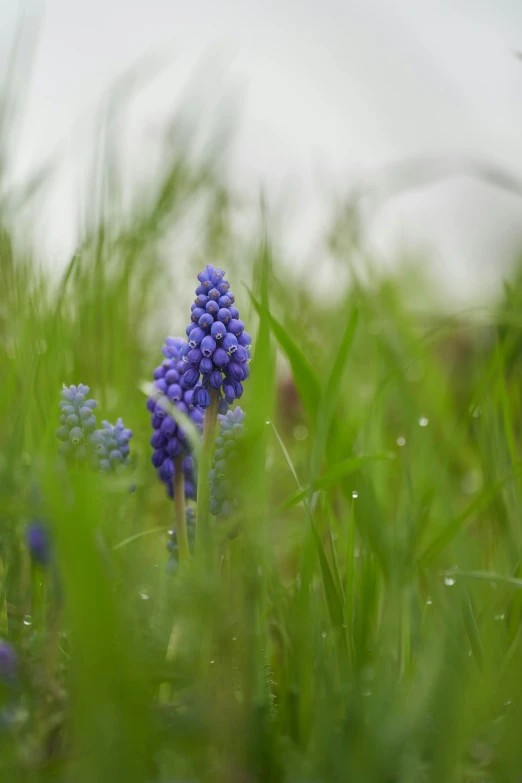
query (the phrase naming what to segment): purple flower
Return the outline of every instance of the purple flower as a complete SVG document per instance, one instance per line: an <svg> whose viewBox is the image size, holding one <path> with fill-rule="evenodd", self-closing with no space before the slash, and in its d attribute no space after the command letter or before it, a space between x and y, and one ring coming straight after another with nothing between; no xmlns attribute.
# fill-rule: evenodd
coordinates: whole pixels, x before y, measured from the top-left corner
<svg viewBox="0 0 522 783"><path fill-rule="evenodd" d="M190 458L189 443L183 430L168 412L169 401L181 412L189 416L198 429L202 429L203 412L198 405L198 396L203 390L199 383L200 373L200 365L203 360L203 354L199 347L191 347L181 338L167 337L163 349L165 359L161 366L167 386L165 396L155 383L156 393L147 399L147 409L151 414L151 423L154 431L150 441L154 450L151 459L159 478L166 486L168 494L172 499L174 492L174 478L177 458L183 456L182 468L184 475L185 492L187 496L194 498L196 485L194 463ZM192 312L193 319L197 316L198 322L206 312L197 302ZM201 327L195 327L190 333L190 340L197 329L205 335Z"/></svg>
<svg viewBox="0 0 522 783"><path fill-rule="evenodd" d="M200 382L203 391L198 392L197 401L200 407L205 408L210 404L209 387L219 392L220 404L220 411L227 404L239 398L242 392L241 382L249 376L242 369L243 364L249 361L251 338L244 330L244 324L239 318L239 313L234 304L235 299L228 282L224 278L224 271L208 264L205 269L198 274L199 285L196 289L196 299L192 306L191 323L187 330L189 345L194 349L199 349L203 357L197 356L197 361L190 362L191 372L186 374L182 381L183 388L193 388ZM231 362L231 358L237 351L241 348L240 354L235 362Z"/></svg>

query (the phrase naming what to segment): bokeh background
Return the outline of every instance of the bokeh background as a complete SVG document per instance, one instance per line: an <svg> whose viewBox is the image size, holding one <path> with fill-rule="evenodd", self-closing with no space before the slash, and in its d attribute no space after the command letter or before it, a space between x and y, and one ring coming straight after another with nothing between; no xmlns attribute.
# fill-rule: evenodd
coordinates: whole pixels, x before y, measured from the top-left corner
<svg viewBox="0 0 522 783"><path fill-rule="evenodd" d="M167 120L176 111L192 119L202 146L220 132L220 150L228 183L239 192L244 203L236 216L239 226L248 224L251 202L256 205L260 187L264 188L289 265L319 260L326 286L336 283L323 240L333 212L346 197L358 192L365 241L378 265L393 265L407 254L430 266L435 279L455 301L469 303L497 292L505 269L512 263L521 239L522 124L522 5L515 0L491 3L468 0L395 0L392 4L373 0L287 0L277 3L200 0L193 2L122 0L49 0L42 2L11 0L0 9L0 49L4 58L17 30L27 62L20 99L25 104L10 162L12 177L22 180L52 158L54 175L30 220L48 263L63 265L77 238L100 108L115 103L114 90L125 80L127 115L119 130L119 148L126 161L126 177L136 183L150 167Z"/></svg>

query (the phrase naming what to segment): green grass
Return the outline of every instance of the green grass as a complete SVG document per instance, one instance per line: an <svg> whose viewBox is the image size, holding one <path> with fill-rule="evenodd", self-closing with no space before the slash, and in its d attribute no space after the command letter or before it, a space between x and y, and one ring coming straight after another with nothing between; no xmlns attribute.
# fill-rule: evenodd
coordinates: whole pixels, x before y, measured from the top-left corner
<svg viewBox="0 0 522 783"><path fill-rule="evenodd" d="M180 138L164 150L161 170L122 207L114 190L112 158L98 160L84 232L76 253L58 276L17 242L9 200L4 200L0 220L0 635L16 648L21 664L14 721L0 729L0 780L109 782L242 781L429 783L519 781L522 767L522 662L521 333L522 277L515 275L500 301L456 317L442 311L423 276L409 270L340 283L327 299L317 295L313 267L294 275L290 260L274 252L269 219L263 209L256 232L246 237L234 230L230 205L235 201L212 160L197 159ZM150 425L142 387L158 363L164 335L184 332L197 271L209 260L226 268L243 319L254 336L254 355L242 405L249 423L238 484L240 536L229 541L224 527L212 527L210 558L193 557L188 568L168 576L166 543L174 512L150 463ZM86 383L99 403L98 419L122 416L132 431L133 477L111 481L88 472L60 470L56 462L58 407L61 384ZM49 520L60 581L30 564L24 541L25 525L37 516ZM339 224L333 248L340 281L352 263L353 223ZM0 711L12 703L13 693L0 690ZM178 237L188 237L188 256L176 250Z"/></svg>

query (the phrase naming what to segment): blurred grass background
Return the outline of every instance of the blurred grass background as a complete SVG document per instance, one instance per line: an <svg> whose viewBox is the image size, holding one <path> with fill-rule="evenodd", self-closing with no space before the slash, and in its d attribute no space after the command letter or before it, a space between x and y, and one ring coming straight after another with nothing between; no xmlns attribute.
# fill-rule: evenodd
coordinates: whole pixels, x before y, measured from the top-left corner
<svg viewBox="0 0 522 783"><path fill-rule="evenodd" d="M325 240L334 260L337 283L328 295L318 295L314 266L295 270L273 239L270 210L261 199L254 227L245 237L232 218L237 195L229 190L218 147L197 155L191 147L191 130L175 119L147 186L123 194L113 126L105 117L96 143L81 236L75 253L58 275L19 234L18 206L26 202L36 210L45 175L14 193L7 176L14 107L9 85L4 90L0 145L3 154L0 215L0 636L17 649L21 670L16 692L0 692L0 773L5 781L291 781L432 782L521 780L522 670L522 564L520 418L522 267L516 268L499 302L453 315L420 266L408 264L378 275L360 247L356 208L339 211ZM167 575L167 531L173 524L173 509L150 463L150 424L141 387L159 362L164 335L184 332L197 272L209 261L225 268L244 322L254 337L254 356L241 405L248 414L243 470L234 477L241 498L240 535L231 541L219 527L214 531L216 557L212 563L192 562L188 571ZM98 419L122 417L132 431L133 477L112 482L95 474L59 470L56 461L59 392L62 384L87 383L99 403ZM56 573L31 566L24 540L25 526L37 517L51 525ZM164 657L174 625L175 655L168 663ZM160 684L170 683L170 698L158 701Z"/></svg>

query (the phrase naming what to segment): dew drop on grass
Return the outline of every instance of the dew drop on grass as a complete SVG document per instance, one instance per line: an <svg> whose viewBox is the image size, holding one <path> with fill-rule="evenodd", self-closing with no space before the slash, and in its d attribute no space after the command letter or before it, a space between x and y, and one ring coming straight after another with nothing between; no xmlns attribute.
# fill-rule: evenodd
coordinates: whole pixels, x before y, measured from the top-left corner
<svg viewBox="0 0 522 783"><path fill-rule="evenodd" d="M431 606L433 603L432 599L430 598L428 598L426 602L426 604Z"/></svg>
<svg viewBox="0 0 522 783"><path fill-rule="evenodd" d="M400 447L401 447L405 446L406 442L406 440L404 436L399 436L396 441L397 445Z"/></svg>
<svg viewBox="0 0 522 783"><path fill-rule="evenodd" d="M308 429L304 424L299 424L294 427L293 432L293 436L296 440L301 441L305 441L308 436Z"/></svg>
<svg viewBox="0 0 522 783"><path fill-rule="evenodd" d="M322 638L325 639L327 635L326 631L323 631L322 634Z"/></svg>
<svg viewBox="0 0 522 783"><path fill-rule="evenodd" d="M139 595L142 600L149 600L150 596L149 595L146 591L141 591Z"/></svg>
<svg viewBox="0 0 522 783"><path fill-rule="evenodd" d="M494 619L497 621L500 621L505 619L505 615L504 613L500 613L500 614L495 615Z"/></svg>
<svg viewBox="0 0 522 783"><path fill-rule="evenodd" d="M354 490L353 490L351 494L354 499L358 498L358 491Z"/></svg>
<svg viewBox="0 0 522 783"><path fill-rule="evenodd" d="M214 664L215 662L216 661L212 660L211 659L210 664Z"/></svg>
<svg viewBox="0 0 522 783"><path fill-rule="evenodd" d="M444 584L447 586L453 586L455 583L455 579L452 577L446 576L444 579Z"/></svg>
<svg viewBox="0 0 522 783"><path fill-rule="evenodd" d="M23 619L23 624L26 626L31 626L32 624L32 619L30 615L25 615Z"/></svg>
<svg viewBox="0 0 522 783"><path fill-rule="evenodd" d="M429 423L429 419L426 417L420 417L418 422L420 427L427 427Z"/></svg>

